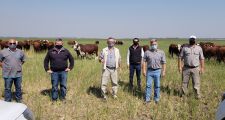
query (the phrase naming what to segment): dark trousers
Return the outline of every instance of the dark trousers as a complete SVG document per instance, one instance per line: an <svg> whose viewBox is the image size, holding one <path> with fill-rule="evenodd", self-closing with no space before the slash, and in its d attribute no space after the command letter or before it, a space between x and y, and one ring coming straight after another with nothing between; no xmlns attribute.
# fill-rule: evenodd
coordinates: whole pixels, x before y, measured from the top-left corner
<svg viewBox="0 0 225 120"><path fill-rule="evenodd" d="M52 91L52 100L57 100L58 98L58 86L60 83L60 87L61 99L65 99L66 95L67 85L67 72L65 71L61 71L57 72L53 72L51 75Z"/></svg>
<svg viewBox="0 0 225 120"><path fill-rule="evenodd" d="M21 89L22 77L17 77L15 78L4 78L5 84L5 89L4 93L5 101L6 101L10 102L12 99L12 94L11 90L13 82L14 82L15 88L15 95L16 101L18 101L22 99L22 91Z"/></svg>
<svg viewBox="0 0 225 120"><path fill-rule="evenodd" d="M129 69L130 70L129 81L130 82L129 85L130 89L133 89L133 79L134 73L136 70L137 82L137 86L140 91L141 89L141 76L140 78L141 74L141 64L130 64Z"/></svg>

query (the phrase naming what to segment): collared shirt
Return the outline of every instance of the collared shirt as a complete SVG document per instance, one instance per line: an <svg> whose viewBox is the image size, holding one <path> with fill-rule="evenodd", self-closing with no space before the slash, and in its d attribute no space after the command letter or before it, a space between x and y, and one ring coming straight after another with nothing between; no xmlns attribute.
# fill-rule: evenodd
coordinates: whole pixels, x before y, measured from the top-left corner
<svg viewBox="0 0 225 120"><path fill-rule="evenodd" d="M116 67L115 54L114 48L111 48L113 49L109 50L107 57L106 66L111 67Z"/></svg>
<svg viewBox="0 0 225 120"><path fill-rule="evenodd" d="M150 69L160 69L162 64L165 64L166 63L166 59L164 51L158 49L156 50L147 50L144 55L144 62L147 62L147 67Z"/></svg>
<svg viewBox="0 0 225 120"><path fill-rule="evenodd" d="M104 48L101 52L100 57L99 55L99 59L104 61L103 66L103 70L104 68L105 70L107 65L106 64L108 60L108 56L109 52L110 51L108 47ZM121 56L118 48L114 47L113 49L115 57L115 67L118 68L120 63L121 63Z"/></svg>
<svg viewBox="0 0 225 120"><path fill-rule="evenodd" d="M24 61L25 63L25 56L23 51L19 49L14 50L16 51L12 51L8 48L6 48L1 51L0 52L0 62L2 62L2 74L4 78L12 78L21 77L22 75L22 65Z"/></svg>
<svg viewBox="0 0 225 120"><path fill-rule="evenodd" d="M189 66L194 66L192 67L196 66L199 66L200 62L200 60L203 60L204 58L203 52L201 47L196 45L192 46L193 47L189 46L182 48L179 58L180 58L184 61L184 65Z"/></svg>

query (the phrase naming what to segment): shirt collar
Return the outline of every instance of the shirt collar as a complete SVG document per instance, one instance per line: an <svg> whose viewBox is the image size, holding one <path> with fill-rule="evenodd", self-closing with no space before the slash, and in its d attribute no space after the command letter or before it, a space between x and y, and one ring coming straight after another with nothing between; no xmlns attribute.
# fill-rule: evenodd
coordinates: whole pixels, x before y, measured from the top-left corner
<svg viewBox="0 0 225 120"><path fill-rule="evenodd" d="M15 50L16 51L13 51L9 48L7 49L11 52L16 52L17 51L17 47Z"/></svg>

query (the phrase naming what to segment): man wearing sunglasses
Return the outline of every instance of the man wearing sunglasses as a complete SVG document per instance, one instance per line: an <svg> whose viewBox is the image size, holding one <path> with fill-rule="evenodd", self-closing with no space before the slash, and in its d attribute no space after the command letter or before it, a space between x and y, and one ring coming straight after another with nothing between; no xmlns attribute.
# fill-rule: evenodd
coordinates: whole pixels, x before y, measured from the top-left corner
<svg viewBox="0 0 225 120"><path fill-rule="evenodd" d="M19 49L16 48L17 44L15 39L9 39L8 44L8 48L6 48L1 51L0 52L0 63L2 66L2 74L5 84L5 88L4 93L5 101L10 102L11 102L12 98L12 94L11 90L12 84L13 82L15 86L15 97L17 102L21 102L22 98L22 92L21 88L22 78L22 65L25 61L25 55L23 51Z"/></svg>

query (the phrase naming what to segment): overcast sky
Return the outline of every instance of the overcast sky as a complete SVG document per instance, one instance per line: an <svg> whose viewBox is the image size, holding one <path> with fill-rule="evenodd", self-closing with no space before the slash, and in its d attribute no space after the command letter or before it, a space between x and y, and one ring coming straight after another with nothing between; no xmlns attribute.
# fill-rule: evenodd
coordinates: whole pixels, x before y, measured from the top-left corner
<svg viewBox="0 0 225 120"><path fill-rule="evenodd" d="M97 38L106 38L110 36L117 38L129 38L138 37L142 38L157 37L188 37L191 35L196 35L197 37L210 38L225 38L225 0L0 0L0 36L34 37L74 37Z"/></svg>

